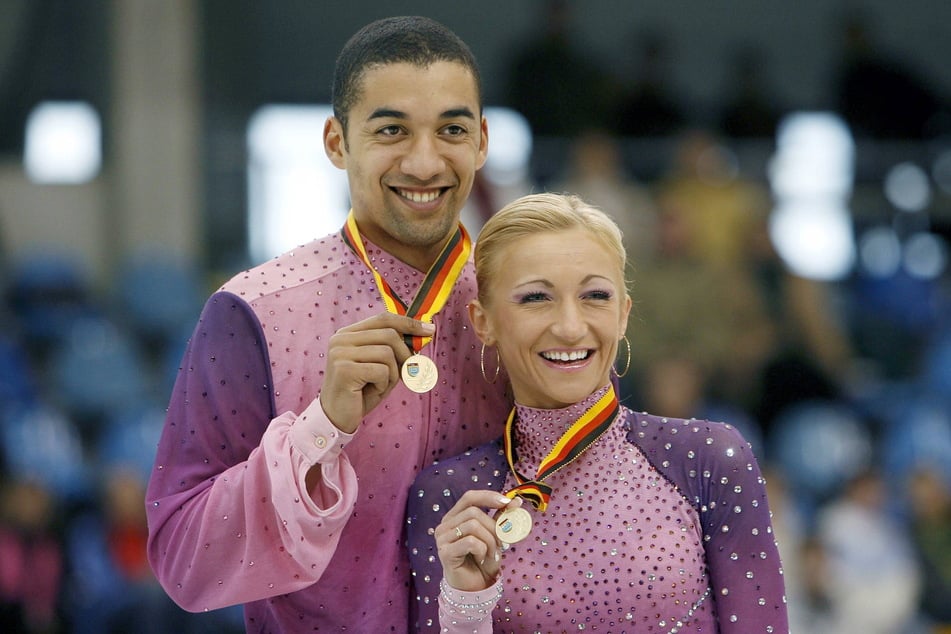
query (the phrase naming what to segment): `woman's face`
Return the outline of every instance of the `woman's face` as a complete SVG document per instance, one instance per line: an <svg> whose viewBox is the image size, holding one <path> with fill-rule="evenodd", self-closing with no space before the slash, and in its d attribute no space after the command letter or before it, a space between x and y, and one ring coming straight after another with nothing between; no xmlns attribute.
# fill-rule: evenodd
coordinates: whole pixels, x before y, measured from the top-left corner
<svg viewBox="0 0 951 634"><path fill-rule="evenodd" d="M474 301L470 306L470 316L481 341L496 346L511 381L516 402L526 406L549 409L559 408L578 402L608 383L619 340L624 334L631 301L625 291L622 270L615 256L583 228L542 233L519 240L507 246L497 254L496 276L491 280L484 304Z"/></svg>

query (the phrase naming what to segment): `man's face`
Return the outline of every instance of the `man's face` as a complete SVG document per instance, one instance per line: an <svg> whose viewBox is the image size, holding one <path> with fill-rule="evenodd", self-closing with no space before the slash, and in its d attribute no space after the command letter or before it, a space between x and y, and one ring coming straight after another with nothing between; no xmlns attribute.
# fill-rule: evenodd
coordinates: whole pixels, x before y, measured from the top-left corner
<svg viewBox="0 0 951 634"><path fill-rule="evenodd" d="M487 125L481 114L475 80L465 66L454 62L436 62L426 68L403 62L369 68L364 74L360 97L349 113L346 137L338 119L329 118L324 131L325 148L331 161L348 173L352 208L360 230L365 237L402 260L422 270L427 270L457 225L460 212L471 190L476 171L484 164L487 151Z"/></svg>

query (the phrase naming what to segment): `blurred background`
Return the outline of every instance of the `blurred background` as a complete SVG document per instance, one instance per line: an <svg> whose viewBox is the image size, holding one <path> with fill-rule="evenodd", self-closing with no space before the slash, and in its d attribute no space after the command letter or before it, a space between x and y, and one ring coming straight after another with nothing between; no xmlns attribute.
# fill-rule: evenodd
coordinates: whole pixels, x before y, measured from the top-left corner
<svg viewBox="0 0 951 634"><path fill-rule="evenodd" d="M243 632L239 608L189 616L173 606L154 582L144 555L146 532L142 500L166 404L183 349L208 293L239 270L341 227L348 205L345 177L328 163L321 144L334 59L347 37L370 20L396 13L427 15L445 23L468 42L482 65L491 152L463 218L473 235L492 212L519 194L546 189L575 192L613 215L625 232L630 262L632 360L622 384L623 400L635 410L728 421L744 432L766 472L795 632L921 634L951 631L951 338L948 257L951 226L951 3L926 0L833 2L617 0L450 3L433 1L320 3L301 0L0 0L0 502L0 630L7 632Z"/></svg>

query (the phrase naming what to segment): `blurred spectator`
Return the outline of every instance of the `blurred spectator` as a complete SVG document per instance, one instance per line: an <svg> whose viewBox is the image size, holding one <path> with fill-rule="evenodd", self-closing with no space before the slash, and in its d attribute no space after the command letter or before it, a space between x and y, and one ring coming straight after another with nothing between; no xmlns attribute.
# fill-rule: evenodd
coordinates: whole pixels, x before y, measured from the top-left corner
<svg viewBox="0 0 951 634"><path fill-rule="evenodd" d="M637 407L646 411L651 411L663 416L688 419L699 416L704 403L707 378L700 364L688 356L671 355L653 360L643 372L641 403Z"/></svg>
<svg viewBox="0 0 951 634"><path fill-rule="evenodd" d="M675 161L656 185L656 202L660 215L657 257L634 276L635 312L632 327L646 326L651 329L649 337L642 337L632 329L631 340L637 335L636 358L642 361L662 353L652 347L677 347L694 355L711 380L707 393L750 413L758 377L775 339L776 329L761 289L748 264L746 249L755 226L767 213L769 198L761 186L740 177L729 152L709 131L695 130L679 138Z"/></svg>
<svg viewBox="0 0 951 634"><path fill-rule="evenodd" d="M731 374L737 374L736 365L747 363L743 339L759 331L764 312L750 278L738 268L712 266L691 248L692 225L690 215L680 206L662 206L659 211L657 252L655 257L637 267L633 276L631 294L634 302L628 333L632 346L632 375L628 380L635 386L660 362L666 359L686 357L696 364L704 401L713 395L711 380L720 379L729 367Z"/></svg>
<svg viewBox="0 0 951 634"><path fill-rule="evenodd" d="M916 616L921 590L920 572L907 530L886 507L886 489L881 477L874 471L866 471L851 480L840 496L821 508L817 517L817 533L827 557L828 590L832 605L833 626L827 631L839 634L894 634L904 631Z"/></svg>
<svg viewBox="0 0 951 634"><path fill-rule="evenodd" d="M908 499L910 503L910 530L922 572L921 613L934 632L951 632L951 493L948 482L942 478L939 470L921 465L908 480Z"/></svg>
<svg viewBox="0 0 951 634"><path fill-rule="evenodd" d="M543 15L533 23L529 41L513 55L506 90L506 103L526 117L535 136L573 137L584 125L603 120L602 110L606 101L609 78L603 69L572 41L572 28L574 24L570 3L566 0L546 0L542 3Z"/></svg>
<svg viewBox="0 0 951 634"><path fill-rule="evenodd" d="M777 254L769 233L767 214L757 214L748 230L746 247L742 250L745 269L751 273L767 313L768 324L756 336L751 330L745 339L749 344L750 367L754 373L745 377L734 377L732 384L742 391L736 394L751 409L767 435L774 420L787 408L796 403L817 399L836 399L845 394L854 357L848 329L837 310L832 288L828 284L794 274Z"/></svg>
<svg viewBox="0 0 951 634"><path fill-rule="evenodd" d="M922 139L937 136L940 114L947 111L946 101L930 87L929 83L904 63L880 47L874 40L869 19L863 12L853 10L844 17L841 30L842 56L835 86L838 110L852 128L855 135L876 138L895 138Z"/></svg>
<svg viewBox="0 0 951 634"><path fill-rule="evenodd" d="M739 47L732 55L729 80L730 84L726 91L726 103L722 110L719 123L721 132L731 138L743 138L750 137L770 139L774 136L780 116L780 110L765 84L766 80L764 73L765 51L752 45Z"/></svg>
<svg viewBox="0 0 951 634"><path fill-rule="evenodd" d="M807 526L794 491L780 469L771 462L761 461L771 511L773 518L773 529L782 562L791 627L792 632L801 632L806 631L792 625L801 621L801 615L804 609L804 604L810 601L806 575L812 575L811 562L806 562L807 534Z"/></svg>
<svg viewBox="0 0 951 634"><path fill-rule="evenodd" d="M629 80L623 83L623 92L618 100L618 106L613 119L613 128L619 136L648 137L666 136L680 131L688 122L682 98L675 94L670 82L672 71L670 67L671 57L671 43L667 34L659 30L643 29L631 39L634 43L635 65Z"/></svg>
<svg viewBox="0 0 951 634"><path fill-rule="evenodd" d="M67 553L70 565L70 576L66 601L72 634L119 634L130 632L145 634L163 634L170 632L185 634L212 631L222 633L243 631L240 608L196 614L186 613L168 597L155 578L146 558L147 527L144 503L146 477L138 467L129 468L117 464L103 466L99 503L74 517L67 528Z"/></svg>
<svg viewBox="0 0 951 634"><path fill-rule="evenodd" d="M799 634L829 634L837 631L835 627L834 607L830 591L829 565L828 556L824 546L814 535L808 535L796 548L788 551L797 562L799 571L795 582L786 588L789 601L790 631ZM784 557L784 567L789 564Z"/></svg>
<svg viewBox="0 0 951 634"><path fill-rule="evenodd" d="M620 140L602 129L588 128L573 140L566 170L561 180L553 184L551 189L576 194L611 216L622 230L629 263L635 270L639 263L651 259L656 246L657 211L649 190L633 179L624 165Z"/></svg>
<svg viewBox="0 0 951 634"><path fill-rule="evenodd" d="M56 501L45 487L34 481L14 478L0 483L0 631L27 634L52 634L64 631L59 602L64 573L64 562L62 544L55 530Z"/></svg>
<svg viewBox="0 0 951 634"><path fill-rule="evenodd" d="M769 192L760 184L744 177L739 171L736 157L717 135L707 129L693 128L677 137L673 161L656 185L659 204L666 208L675 208L686 216L688 224L687 247L704 262L718 266L737 266L749 240L750 231L771 206Z"/></svg>

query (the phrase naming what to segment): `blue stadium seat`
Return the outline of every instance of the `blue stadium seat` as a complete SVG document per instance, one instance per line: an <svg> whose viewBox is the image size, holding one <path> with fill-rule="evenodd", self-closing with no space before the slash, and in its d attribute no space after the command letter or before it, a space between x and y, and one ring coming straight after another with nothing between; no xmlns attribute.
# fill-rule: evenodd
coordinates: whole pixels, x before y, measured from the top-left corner
<svg viewBox="0 0 951 634"><path fill-rule="evenodd" d="M76 420L85 435L99 433L95 429L116 413L152 400L150 369L136 341L111 320L104 318L86 318L75 323L66 342L51 355L50 368L51 397Z"/></svg>
<svg viewBox="0 0 951 634"><path fill-rule="evenodd" d="M80 434L73 422L61 411L46 405L39 405L8 413L0 427L0 436L5 466L15 477L39 481L50 489L60 500L68 502L84 500L92 493L92 480Z"/></svg>
<svg viewBox="0 0 951 634"><path fill-rule="evenodd" d="M817 502L835 494L846 481L869 466L873 460L874 448L871 430L850 408L837 401L805 401L791 406L778 417L770 437L770 455L795 493Z"/></svg>
<svg viewBox="0 0 951 634"><path fill-rule="evenodd" d="M162 347L179 335L184 327L193 325L199 315L205 295L200 275L195 266L183 257L178 257L153 249L143 249L127 258L125 263L121 266L115 289L115 299L118 305L116 310L127 317L129 327L148 344Z"/></svg>

